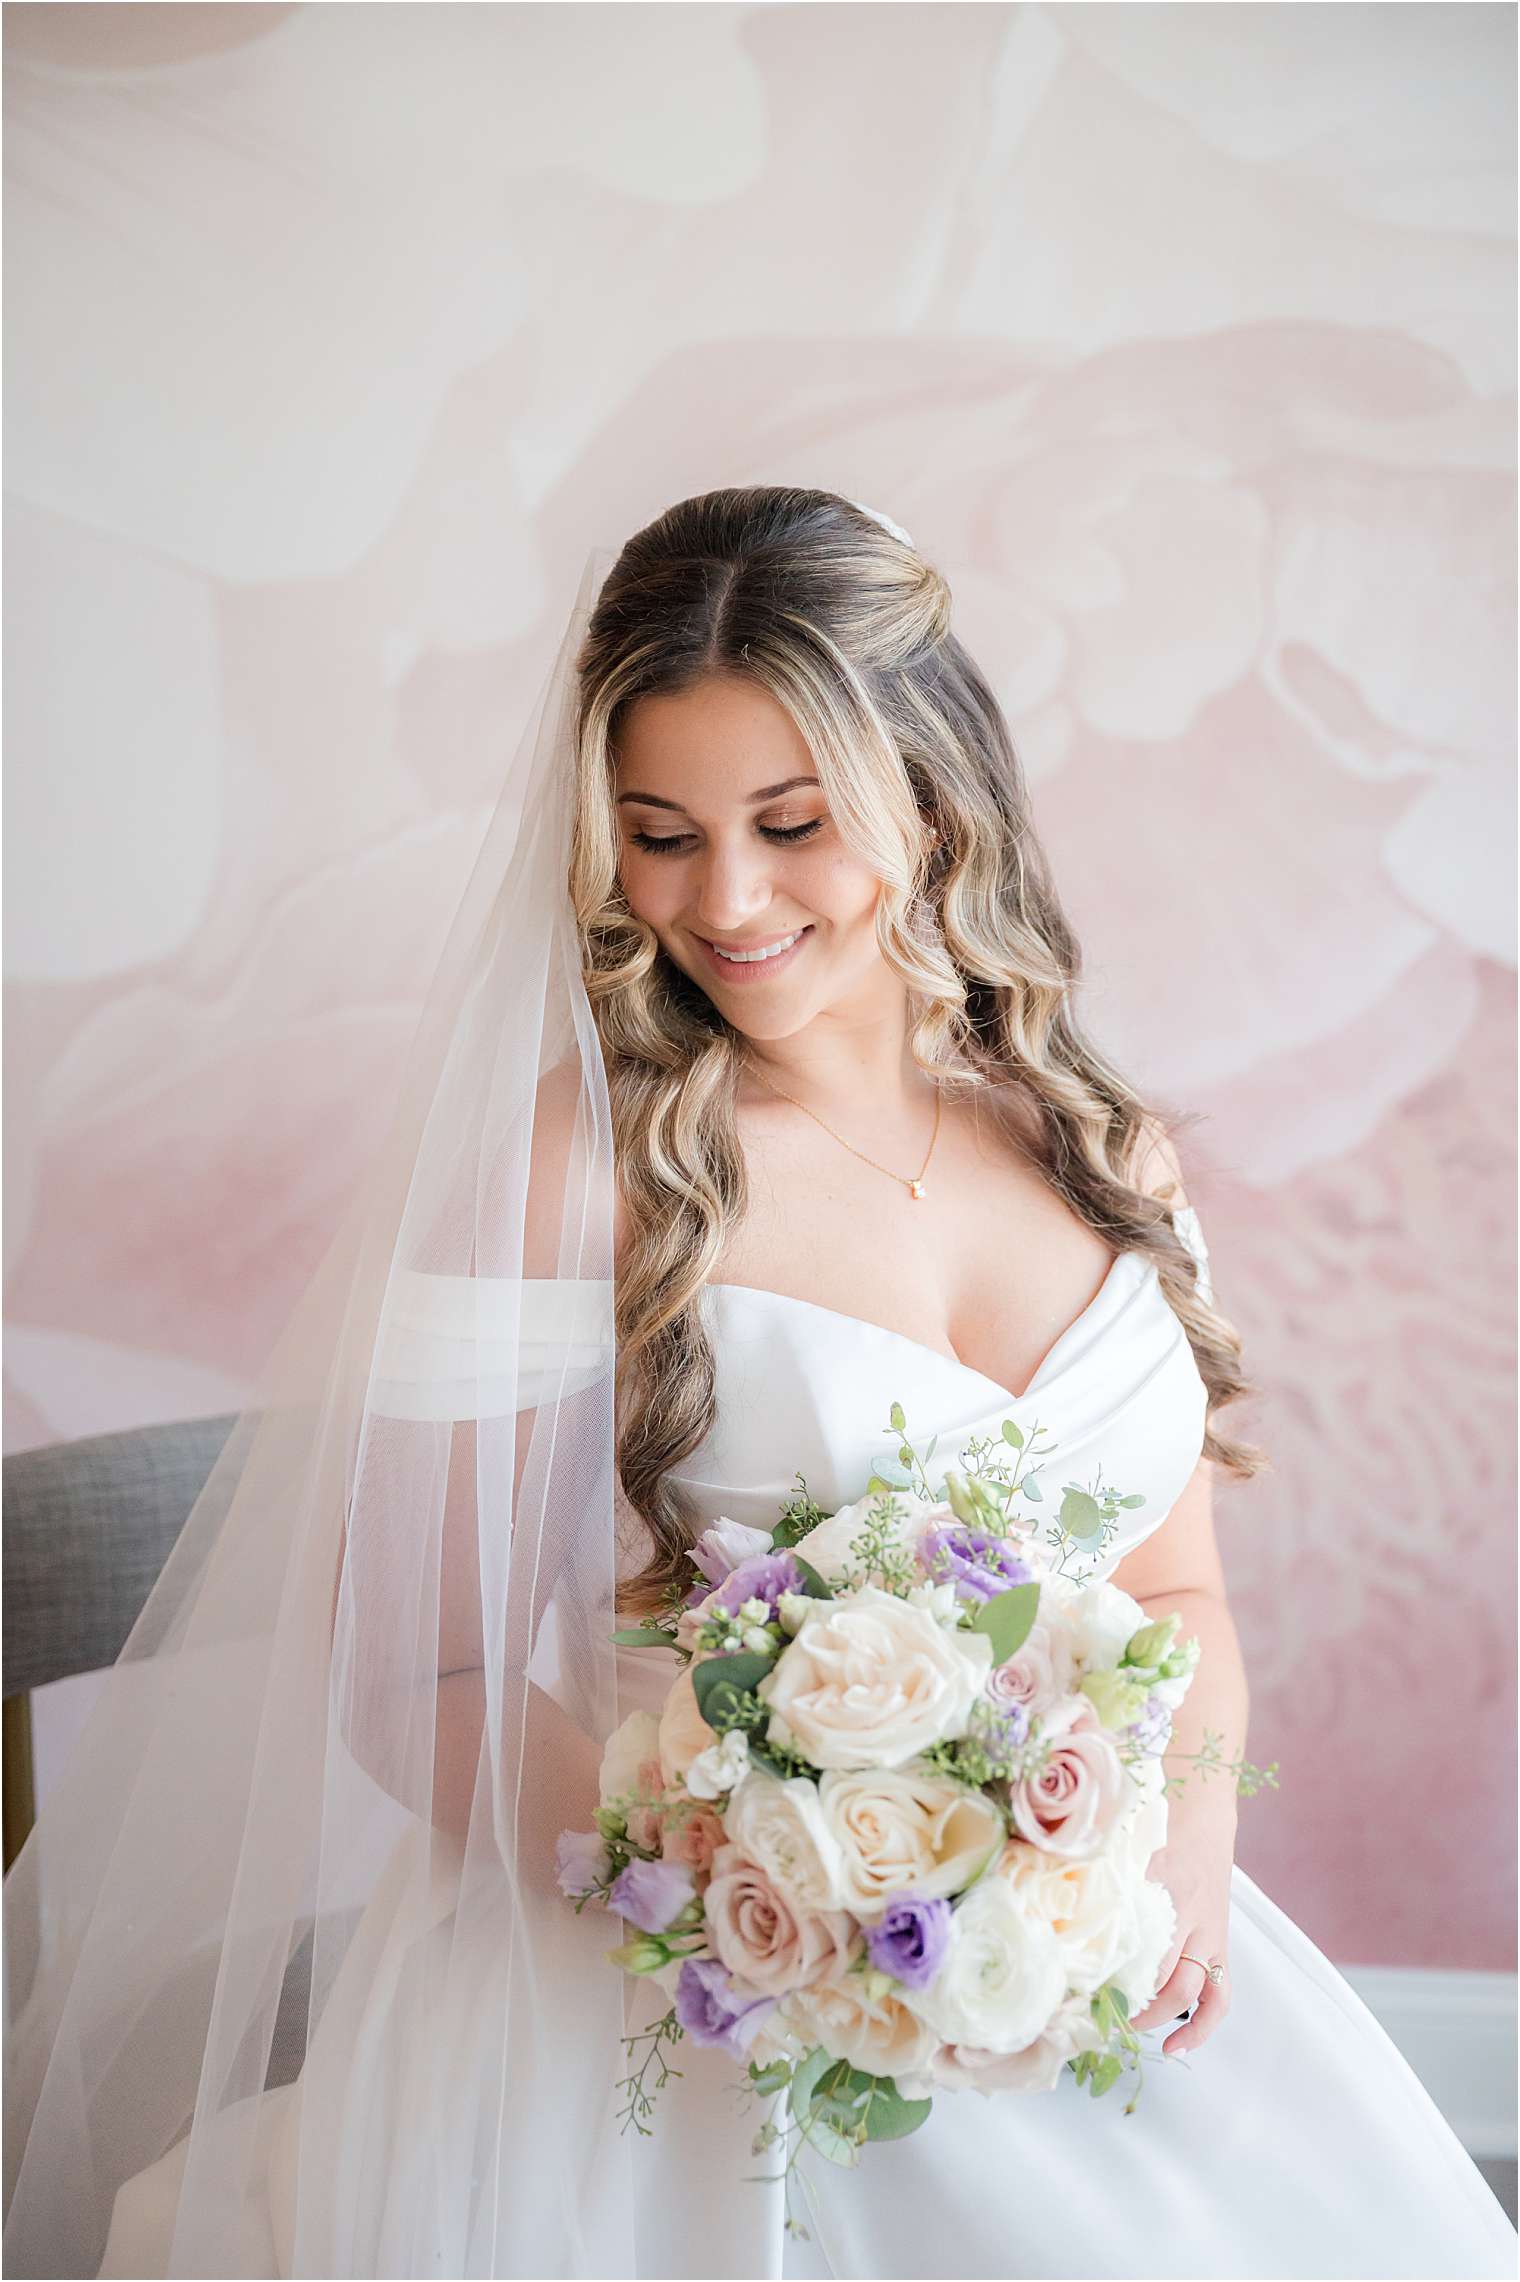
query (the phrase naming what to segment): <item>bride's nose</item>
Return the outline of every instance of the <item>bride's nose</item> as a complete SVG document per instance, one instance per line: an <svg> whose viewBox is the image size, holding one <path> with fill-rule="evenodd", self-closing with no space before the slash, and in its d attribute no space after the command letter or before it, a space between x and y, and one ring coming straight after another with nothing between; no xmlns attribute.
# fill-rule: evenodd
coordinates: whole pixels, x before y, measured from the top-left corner
<svg viewBox="0 0 1520 2282"><path fill-rule="evenodd" d="M762 845L743 847L709 847L700 857L694 916L701 931L711 930L716 936L730 935L764 913L774 901L772 853Z"/></svg>

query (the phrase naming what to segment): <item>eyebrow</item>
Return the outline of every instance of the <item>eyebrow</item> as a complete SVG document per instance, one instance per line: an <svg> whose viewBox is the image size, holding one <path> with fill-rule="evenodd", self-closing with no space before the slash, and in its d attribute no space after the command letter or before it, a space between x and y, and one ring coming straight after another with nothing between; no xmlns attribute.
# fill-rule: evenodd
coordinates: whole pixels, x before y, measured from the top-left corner
<svg viewBox="0 0 1520 2282"><path fill-rule="evenodd" d="M761 789L747 796L748 805L757 805L797 787L808 786L817 787L820 780L814 776L796 776ZM617 796L617 804L635 802L687 814L680 804L668 799L628 789Z"/></svg>

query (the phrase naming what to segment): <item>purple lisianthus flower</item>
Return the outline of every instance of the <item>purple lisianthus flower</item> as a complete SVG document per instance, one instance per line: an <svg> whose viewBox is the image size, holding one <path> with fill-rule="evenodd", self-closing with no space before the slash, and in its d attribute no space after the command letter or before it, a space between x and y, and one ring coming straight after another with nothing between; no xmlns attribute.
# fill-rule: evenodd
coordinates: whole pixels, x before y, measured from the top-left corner
<svg viewBox="0 0 1520 2282"><path fill-rule="evenodd" d="M570 1898L579 1898L600 1886L610 1866L610 1855L600 1834L566 1831L561 1833L556 1843L556 1875L561 1891Z"/></svg>
<svg viewBox="0 0 1520 2282"><path fill-rule="evenodd" d="M774 2008L775 1997L752 1997L735 1989L728 1971L716 1958L689 1958L682 1966L677 1985L675 2008L679 2024L695 2043L722 2047L742 2058L765 2016Z"/></svg>
<svg viewBox="0 0 1520 2282"><path fill-rule="evenodd" d="M710 1587L719 1585L745 1560L770 1551L771 1539L769 1533L720 1515L717 1521L701 1534L691 1552L691 1557Z"/></svg>
<svg viewBox="0 0 1520 2282"><path fill-rule="evenodd" d="M889 1903L880 1917L866 1928L867 1951L872 1965L912 1989L921 1990L933 1979L943 1959L950 1938L951 1910L948 1900L899 1894Z"/></svg>
<svg viewBox="0 0 1520 2282"><path fill-rule="evenodd" d="M1033 1571L1007 1540L994 1533L956 1522L926 1531L918 1552L926 1574L932 1581L953 1583L959 1598L985 1601L1031 1579Z"/></svg>
<svg viewBox="0 0 1520 2282"><path fill-rule="evenodd" d="M801 1593L804 1588L804 1579L795 1557L789 1550L754 1555L743 1561L721 1585L716 1593L716 1604L734 1615L747 1600L765 1600L773 1614L783 1593Z"/></svg>
<svg viewBox="0 0 1520 2282"><path fill-rule="evenodd" d="M664 1932L692 1899L695 1889L691 1871L679 1863L636 1859L629 1862L610 1890L609 1900L623 1917L650 1935Z"/></svg>

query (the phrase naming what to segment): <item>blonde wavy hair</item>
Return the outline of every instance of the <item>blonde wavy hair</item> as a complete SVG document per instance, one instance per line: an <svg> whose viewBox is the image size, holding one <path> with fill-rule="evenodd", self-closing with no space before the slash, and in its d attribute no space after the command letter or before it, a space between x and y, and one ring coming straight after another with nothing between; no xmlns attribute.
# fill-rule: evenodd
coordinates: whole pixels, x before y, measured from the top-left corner
<svg viewBox="0 0 1520 2282"><path fill-rule="evenodd" d="M947 582L912 546L845 497L794 487L720 489L676 504L628 541L602 587L578 661L577 774L569 882L609 1087L618 1182L629 1230L615 1276L617 1464L624 1494L650 1534L648 1559L621 1596L629 1610L652 1611L692 1581L689 1550L704 1523L669 1476L713 1427L716 1363L698 1303L748 1195L735 1106L746 1042L630 910L619 881L620 841L613 786L619 724L638 697L683 692L713 674L749 676L789 712L811 751L828 808L844 839L883 882L875 917L880 954L909 990L909 1048L924 1071L983 1099L1071 1208L1113 1247L1147 1255L1189 1339L1209 1397L1203 1454L1244 1479L1263 1469L1266 1453L1222 1436L1213 1414L1249 1392L1235 1328L1198 1294L1195 1264L1150 1176L1156 1163L1177 1172L1170 1135L1190 1120L1163 1121L1081 1034L1071 1004L1082 960L1031 821L1027 789L1004 717L982 673L951 630Z"/></svg>

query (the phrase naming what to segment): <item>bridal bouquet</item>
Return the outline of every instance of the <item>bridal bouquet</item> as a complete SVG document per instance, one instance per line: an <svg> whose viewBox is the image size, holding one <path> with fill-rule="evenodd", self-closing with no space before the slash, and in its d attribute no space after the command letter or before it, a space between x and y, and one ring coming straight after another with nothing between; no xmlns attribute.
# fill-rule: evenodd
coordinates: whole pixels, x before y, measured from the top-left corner
<svg viewBox="0 0 1520 2282"><path fill-rule="evenodd" d="M1110 1534L1118 1508L1141 1500L1070 1484L1058 1520L1043 1526L1016 1502L1039 1497L1020 1428L1007 1420L999 1463L948 1473L938 1493L905 1438L900 1453L919 1473L901 1484L874 1475L864 1498L827 1516L801 1492L769 1533L719 1517L694 1547L698 1579L680 1607L617 1640L668 1646L683 1665L658 1716L637 1712L613 1735L603 1761L597 1830L560 1837L558 1881L579 1909L597 1899L620 1914L630 1934L612 1961L663 1983L674 2003L650 2031L643 2067L625 2079L626 2117L641 2129L680 2036L733 2053L753 2094L774 2101L756 2151L795 2136L837 2162L854 2162L864 2141L904 2136L924 2121L936 2090L1029 2091L1053 2088L1065 2068L1100 2095L1139 2057L1130 2015L1152 1999L1176 1923L1169 1893L1144 1873L1168 1825L1162 1755L1199 1651L1119 1588L1072 1573L1072 1557Z"/></svg>

